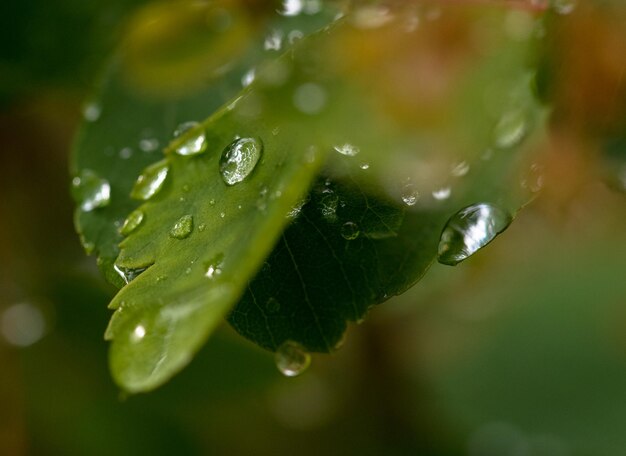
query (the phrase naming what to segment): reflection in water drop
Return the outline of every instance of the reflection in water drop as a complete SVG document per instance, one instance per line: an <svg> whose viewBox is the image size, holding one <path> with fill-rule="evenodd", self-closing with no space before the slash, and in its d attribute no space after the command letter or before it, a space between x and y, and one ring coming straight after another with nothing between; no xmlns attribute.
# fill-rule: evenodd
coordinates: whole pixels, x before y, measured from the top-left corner
<svg viewBox="0 0 626 456"><path fill-rule="evenodd" d="M226 147L223 152L220 161L220 173L225 183L232 186L242 181L249 176L256 166L261 156L263 148L262 142L256 138L241 138L236 140Z"/></svg>
<svg viewBox="0 0 626 456"><path fill-rule="evenodd" d="M207 146L205 131L200 128L195 135L176 148L175 152L179 155L184 156L191 156L200 154L205 151ZM178 127L174 133L174 137L177 138L183 135L190 130L198 127L200 123L192 121L190 122L186 122L178 126Z"/></svg>
<svg viewBox="0 0 626 456"><path fill-rule="evenodd" d="M341 228L341 235L344 239L349 240L353 240L359 237L360 231L358 225L355 223L350 221L345 223Z"/></svg>
<svg viewBox="0 0 626 456"><path fill-rule="evenodd" d="M101 178L94 172L90 170L82 170L79 175L73 178L72 183L72 192L75 198L79 201L80 207L83 211L88 212L98 208L107 206L110 202L110 186L107 180Z"/></svg>
<svg viewBox="0 0 626 456"><path fill-rule="evenodd" d="M127 236L138 228L143 221L145 216L143 211L138 209L132 212L126 219L120 229L120 234Z"/></svg>
<svg viewBox="0 0 626 456"><path fill-rule="evenodd" d="M334 150L343 155L352 157L357 155L360 151L358 147L348 143L346 143L342 145L338 145L334 146Z"/></svg>
<svg viewBox="0 0 626 456"><path fill-rule="evenodd" d="M321 112L326 105L327 97L326 91L320 85L312 83L306 83L299 86L294 92L293 99L294 106L303 113L311 115Z"/></svg>
<svg viewBox="0 0 626 456"><path fill-rule="evenodd" d="M19 303L6 308L2 314L0 325L0 331L5 340L10 344L15 346L22 347L30 346L42 338L46 329L46 323L43 314L39 308L29 303Z"/></svg>
<svg viewBox="0 0 626 456"><path fill-rule="evenodd" d="M181 217L175 224L172 228L169 233L170 237L181 240L187 238L191 233L193 229L193 216L188 214Z"/></svg>
<svg viewBox="0 0 626 456"><path fill-rule="evenodd" d="M311 360L310 354L299 344L293 341L286 341L278 348L275 354L275 362L278 369L282 374L289 377L293 377L301 374L309 367Z"/></svg>
<svg viewBox="0 0 626 456"><path fill-rule="evenodd" d="M130 196L135 199L144 200L148 200L158 192L159 192L162 187L169 172L169 166L166 160L163 160L147 167L138 178L135 183L131 192Z"/></svg>
<svg viewBox="0 0 626 456"><path fill-rule="evenodd" d="M443 264L450 265L455 265L466 259L487 244L508 227L512 220L511 214L489 203L481 203L469 206L454 214L447 222L441 234L438 250L438 261Z"/></svg>

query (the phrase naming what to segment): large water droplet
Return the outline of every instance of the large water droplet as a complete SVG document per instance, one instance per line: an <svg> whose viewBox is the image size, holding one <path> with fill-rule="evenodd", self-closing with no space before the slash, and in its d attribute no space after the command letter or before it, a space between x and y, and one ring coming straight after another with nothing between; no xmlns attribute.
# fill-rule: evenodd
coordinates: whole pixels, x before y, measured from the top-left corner
<svg viewBox="0 0 626 456"><path fill-rule="evenodd" d="M79 203L82 210L88 212L98 208L107 206L110 202L110 186L107 180L100 177L94 172L90 170L82 170L79 175L73 178L72 183L72 192L74 196Z"/></svg>
<svg viewBox="0 0 626 456"><path fill-rule="evenodd" d="M525 137L528 131L528 118L526 111L522 109L518 109L507 113L500 120L496 126L494 132L494 137L495 145L501 149L507 149L518 145Z"/></svg>
<svg viewBox="0 0 626 456"><path fill-rule="evenodd" d="M334 150L343 155L353 157L351 156L355 156L361 151L358 147L348 143L346 143L342 145L338 145L334 146Z"/></svg>
<svg viewBox="0 0 626 456"><path fill-rule="evenodd" d="M200 128L195 135L191 137L179 146L175 150L178 155L185 156L190 156L197 155L205 151L207 146L205 131ZM181 124L176 130L174 134L175 137L180 137L190 130L198 127L198 122L192 122L194 121Z"/></svg>
<svg viewBox="0 0 626 456"><path fill-rule="evenodd" d="M242 181L249 176L256 166L261 156L263 148L262 142L258 139L254 138L241 138L236 140L224 149L220 162L220 172L224 181L228 185L234 185Z"/></svg>
<svg viewBox="0 0 626 456"><path fill-rule="evenodd" d="M141 200L148 200L158 192L162 188L169 171L169 166L166 160L163 160L147 167L137 179L134 185L130 195L133 198Z"/></svg>
<svg viewBox="0 0 626 456"><path fill-rule="evenodd" d="M130 213L124 222L120 230L120 234L127 236L138 228L143 221L145 216L144 212L140 210L136 210Z"/></svg>
<svg viewBox="0 0 626 456"><path fill-rule="evenodd" d="M176 222L168 234L175 239L184 239L188 237L191 233L193 229L193 216L188 214L183 216Z"/></svg>
<svg viewBox="0 0 626 456"><path fill-rule="evenodd" d="M284 376L293 377L301 374L309 367L311 360L310 354L299 344L293 341L286 341L278 348L275 354L275 361L278 369Z"/></svg>
<svg viewBox="0 0 626 456"><path fill-rule="evenodd" d="M443 264L450 265L455 265L467 258L494 239L497 235L506 229L512 221L511 215L506 211L488 203L479 203L467 207L454 214L447 222L442 232L438 249L438 261Z"/></svg>
<svg viewBox="0 0 626 456"><path fill-rule="evenodd" d="M349 240L353 240L359 237L360 231L358 225L355 223L350 221L345 223L341 228L341 235L344 239Z"/></svg>

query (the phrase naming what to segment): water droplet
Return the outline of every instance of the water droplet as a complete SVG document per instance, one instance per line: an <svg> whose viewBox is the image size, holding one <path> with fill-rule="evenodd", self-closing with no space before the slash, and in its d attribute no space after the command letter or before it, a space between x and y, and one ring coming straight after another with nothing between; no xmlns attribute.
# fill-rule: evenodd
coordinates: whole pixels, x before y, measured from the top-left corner
<svg viewBox="0 0 626 456"><path fill-rule="evenodd" d="M326 104L327 98L326 92L320 85L312 83L306 83L299 86L294 92L293 99L294 106L303 113L311 115L316 114L322 111Z"/></svg>
<svg viewBox="0 0 626 456"><path fill-rule="evenodd" d="M249 176L256 166L262 154L263 146L260 140L255 138L241 138L236 140L224 149L220 162L220 172L225 183L232 186L242 181Z"/></svg>
<svg viewBox="0 0 626 456"><path fill-rule="evenodd" d="M83 110L83 116L85 120L89 122L93 122L97 121L100 117L101 113L101 106L94 102L86 104Z"/></svg>
<svg viewBox="0 0 626 456"><path fill-rule="evenodd" d="M146 328L142 325L137 325L133 331L131 337L134 342L138 341L144 338L146 334Z"/></svg>
<svg viewBox="0 0 626 456"><path fill-rule="evenodd" d="M279 301L272 297L270 297L266 303L266 310L270 313L277 313L280 309L281 306Z"/></svg>
<svg viewBox="0 0 626 456"><path fill-rule="evenodd" d="M311 360L311 356L299 343L292 341L286 341L278 348L275 354L275 362L278 369L284 376L292 377L297 376L304 372L309 367Z"/></svg>
<svg viewBox="0 0 626 456"><path fill-rule="evenodd" d="M138 228L143 221L145 216L143 211L139 210L135 210L127 217L119 231L121 235L127 236Z"/></svg>
<svg viewBox="0 0 626 456"><path fill-rule="evenodd" d="M533 193L539 192L543 188L544 184L544 176L543 167L536 163L531 165L529 170L524 178L521 182L522 187L529 190Z"/></svg>
<svg viewBox="0 0 626 456"><path fill-rule="evenodd" d="M572 13L576 7L576 0L552 0L552 9L558 14L562 15L566 15Z"/></svg>
<svg viewBox="0 0 626 456"><path fill-rule="evenodd" d="M469 171L470 167L469 163L465 161L462 161L452 166L451 171L452 176L459 177L465 176Z"/></svg>
<svg viewBox="0 0 626 456"><path fill-rule="evenodd" d="M193 229L193 216L188 214L181 217L175 224L172 228L169 233L170 237L181 240L187 238L191 233Z"/></svg>
<svg viewBox="0 0 626 456"><path fill-rule="evenodd" d="M147 267L139 268L125 268L114 264L113 268L117 273L124 281L127 284L134 280L137 277L147 269Z"/></svg>
<svg viewBox="0 0 626 456"><path fill-rule="evenodd" d="M283 35L282 31L274 29L269 33L265 39L264 44L264 49L267 50L280 51L282 47Z"/></svg>
<svg viewBox="0 0 626 456"><path fill-rule="evenodd" d="M322 192L322 196L319 203L320 211L324 219L330 222L333 222L337 220L337 214L336 214L339 203L339 197L332 189L327 187Z"/></svg>
<svg viewBox="0 0 626 456"><path fill-rule="evenodd" d="M205 151L207 147L206 136L203 129L198 129L197 133L179 146L175 150L178 155L185 156L190 156L197 155ZM191 130L199 127L200 123L192 121L190 122L186 122L178 126L178 127L174 133L175 138L181 137Z"/></svg>
<svg viewBox="0 0 626 456"><path fill-rule="evenodd" d="M155 138L145 138L140 140L139 144L139 148L144 152L152 152L158 149L159 147L159 141Z"/></svg>
<svg viewBox="0 0 626 456"><path fill-rule="evenodd" d="M450 265L455 265L469 257L487 244L508 227L512 220L511 214L489 203L481 203L469 206L454 214L447 222L442 232L438 249L438 261L443 264Z"/></svg>
<svg viewBox="0 0 626 456"><path fill-rule="evenodd" d="M525 137L528 131L528 118L526 111L519 109L514 111L509 112L502 117L496 126L494 132L494 137L495 145L501 149L507 149L518 145Z"/></svg>
<svg viewBox="0 0 626 456"><path fill-rule="evenodd" d="M288 34L288 40L289 44L293 44L300 40L304 37L304 33L302 31L295 29L296 30L291 30Z"/></svg>
<svg viewBox="0 0 626 456"><path fill-rule="evenodd" d="M2 312L0 324L0 332L4 338L9 344L20 347L26 347L35 343L43 337L46 331L46 322L43 314L39 307L26 302L22 302L10 306Z"/></svg>
<svg viewBox="0 0 626 456"><path fill-rule="evenodd" d="M405 184L402 190L401 198L404 203L408 206L414 206L417 202L419 198L419 193L417 189L413 183L409 182L410 183Z"/></svg>
<svg viewBox="0 0 626 456"><path fill-rule="evenodd" d="M300 214L305 204L309 201L308 197L304 198L297 203L292 208L287 214L287 218L292 219L296 219Z"/></svg>
<svg viewBox="0 0 626 456"><path fill-rule="evenodd" d="M169 166L166 160L163 160L147 167L138 178L135 183L130 195L133 199L145 200L149 199L161 190L169 171Z"/></svg>
<svg viewBox="0 0 626 456"><path fill-rule="evenodd" d="M353 15L353 22L356 27L364 29L372 29L381 27L393 20L393 16L388 8L384 6L365 6L356 10Z"/></svg>
<svg viewBox="0 0 626 456"><path fill-rule="evenodd" d="M444 200L449 198L451 194L451 188L449 187L445 187L439 189L432 192L432 195L435 200L440 200L438 201Z"/></svg>
<svg viewBox="0 0 626 456"><path fill-rule="evenodd" d="M206 224L203 223L199 225L198 228L199 231L202 232L206 229Z"/></svg>
<svg viewBox="0 0 626 456"><path fill-rule="evenodd" d="M364 162L359 165L360 169L364 170L368 170L370 166L369 163L365 162Z"/></svg>
<svg viewBox="0 0 626 456"><path fill-rule="evenodd" d="M221 219L225 218L226 215L225 212L221 212L220 214L220 218L223 218Z"/></svg>
<svg viewBox="0 0 626 456"><path fill-rule="evenodd" d="M360 233L358 225L355 223L350 221L343 224L341 228L341 235L344 239L349 240L353 240L358 237Z"/></svg>
<svg viewBox="0 0 626 456"><path fill-rule="evenodd" d="M352 144L346 143L342 145L338 145L334 146L334 150L343 155L352 157L357 155L360 151L360 149Z"/></svg>
<svg viewBox="0 0 626 456"><path fill-rule="evenodd" d="M217 255L204 265L206 271L204 275L208 278L211 279L221 274L222 272L222 263L225 256L221 253Z"/></svg>
<svg viewBox="0 0 626 456"><path fill-rule="evenodd" d="M119 157L124 160L126 160L130 158L133 154L133 152L132 148L128 147L123 147L119 152Z"/></svg>
<svg viewBox="0 0 626 456"><path fill-rule="evenodd" d="M88 212L98 208L107 206L110 202L110 186L107 180L101 178L94 172L90 170L82 170L79 175L73 178L72 183L72 192L74 196L79 203L82 210Z"/></svg>
<svg viewBox="0 0 626 456"><path fill-rule="evenodd" d="M252 68L243 75L242 78L241 82L243 87L247 87L248 86L254 81L255 77L255 70L256 69Z"/></svg>

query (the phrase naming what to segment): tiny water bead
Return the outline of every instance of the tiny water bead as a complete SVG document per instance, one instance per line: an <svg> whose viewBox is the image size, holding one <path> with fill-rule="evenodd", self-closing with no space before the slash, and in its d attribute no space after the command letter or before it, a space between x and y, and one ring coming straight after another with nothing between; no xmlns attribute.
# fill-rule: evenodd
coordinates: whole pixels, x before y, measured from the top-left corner
<svg viewBox="0 0 626 456"><path fill-rule="evenodd" d="M205 264L205 277L212 279L221 274L222 272L222 264L224 257L224 255L220 253L213 258Z"/></svg>
<svg viewBox="0 0 626 456"><path fill-rule="evenodd" d="M174 137L177 138L182 136L189 131L198 127L197 133L186 141L177 147L175 151L178 155L185 156L192 156L200 154L205 151L207 147L206 136L204 130L198 128L200 123L192 121L181 124L174 133Z"/></svg>
<svg viewBox="0 0 626 456"><path fill-rule="evenodd" d="M358 147L348 143L344 143L346 144L338 145L334 146L334 150L342 155L352 157L357 155L360 151Z"/></svg>
<svg viewBox="0 0 626 456"><path fill-rule="evenodd" d="M143 221L145 217L144 211L139 210L135 210L127 217L120 229L120 234L126 236L130 234L138 228Z"/></svg>
<svg viewBox="0 0 626 456"><path fill-rule="evenodd" d="M88 122L93 122L97 121L100 117L101 113L101 106L97 103L93 102L86 105L83 110L83 115L84 119Z"/></svg>
<svg viewBox="0 0 626 456"><path fill-rule="evenodd" d="M449 187L443 187L432 192L432 195L434 199L440 201L445 200L449 198L451 194L451 188Z"/></svg>
<svg viewBox="0 0 626 456"><path fill-rule="evenodd" d="M408 206L414 206L417 202L419 198L419 193L417 189L413 183L409 182L403 186L402 191L401 198L404 203Z"/></svg>
<svg viewBox="0 0 626 456"><path fill-rule="evenodd" d="M455 265L466 259L490 242L510 225L512 218L508 212L498 207L488 203L480 203L463 208L450 218L442 231L438 248L438 261L443 264L450 265Z"/></svg>
<svg viewBox="0 0 626 456"><path fill-rule="evenodd" d="M341 228L341 235L344 239L349 240L353 240L359 237L360 231L358 225L355 223L350 221L343 224Z"/></svg>
<svg viewBox="0 0 626 456"><path fill-rule="evenodd" d="M494 141L497 148L504 149L508 149L520 144L528 132L528 115L526 111L522 109L518 109L507 113L502 117L496 126L494 132Z"/></svg>
<svg viewBox="0 0 626 456"><path fill-rule="evenodd" d="M169 233L170 237L181 240L187 238L191 233L193 229L193 216L188 214L183 216L176 222L172 228Z"/></svg>
<svg viewBox="0 0 626 456"><path fill-rule="evenodd" d="M310 366L311 360L311 356L299 343L292 341L286 341L278 348L275 354L275 362L278 369L282 374L288 377L294 377L301 374Z"/></svg>
<svg viewBox="0 0 626 456"><path fill-rule="evenodd" d="M72 193L80 205L82 211L89 212L95 209L107 206L110 202L110 196L111 190L109 182L105 179L100 177L93 171L85 169L77 176L72 179Z"/></svg>
<svg viewBox="0 0 626 456"><path fill-rule="evenodd" d="M220 161L220 172L223 179L226 184L232 186L246 179L252 172L255 168L262 154L263 148L261 140L256 138L239 138L226 147L223 152Z"/></svg>
<svg viewBox="0 0 626 456"><path fill-rule="evenodd" d="M142 200L148 200L161 190L164 183L169 172L169 166L166 160L163 160L147 167L137 179L134 185L130 195L132 198Z"/></svg>
<svg viewBox="0 0 626 456"><path fill-rule="evenodd" d="M253 68L249 70L242 76L241 82L244 88L250 85L255 79L255 69Z"/></svg>

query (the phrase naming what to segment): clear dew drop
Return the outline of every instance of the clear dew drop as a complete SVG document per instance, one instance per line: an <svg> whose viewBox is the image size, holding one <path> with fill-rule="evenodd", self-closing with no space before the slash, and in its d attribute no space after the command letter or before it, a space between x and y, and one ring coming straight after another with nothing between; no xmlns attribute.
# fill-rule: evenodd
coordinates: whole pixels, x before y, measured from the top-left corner
<svg viewBox="0 0 626 456"><path fill-rule="evenodd" d="M432 192L432 195L434 199L440 201L445 200L449 198L451 194L451 188L449 187L443 187Z"/></svg>
<svg viewBox="0 0 626 456"><path fill-rule="evenodd" d="M212 279L218 276L222 273L222 266L224 255L222 253L218 254L209 261L204 264L205 270L205 277Z"/></svg>
<svg viewBox="0 0 626 456"><path fill-rule="evenodd" d="M419 198L419 193L417 189L413 183L409 182L403 186L402 191L401 197L403 202L408 206L414 206L417 202Z"/></svg>
<svg viewBox="0 0 626 456"><path fill-rule="evenodd" d="M115 271L124 281L127 284L131 282L147 269L147 267L139 268L128 268L122 267L114 263L113 267Z"/></svg>
<svg viewBox="0 0 626 456"><path fill-rule="evenodd" d="M519 109L507 113L502 117L496 126L494 132L494 142L496 147L502 149L509 149L521 143L528 132L528 117L526 111Z"/></svg>
<svg viewBox="0 0 626 456"><path fill-rule="evenodd" d="M443 264L450 265L455 265L468 258L491 241L500 233L506 229L512 221L512 217L507 211L488 203L480 203L463 208L450 218L442 231L438 248L438 261Z"/></svg>
<svg viewBox="0 0 626 456"><path fill-rule="evenodd" d="M344 239L349 240L353 240L359 237L360 231L358 225L355 223L350 221L343 224L341 228L341 235Z"/></svg>
<svg viewBox="0 0 626 456"><path fill-rule="evenodd" d="M100 177L94 172L90 170L82 170L79 175L73 178L72 183L72 193L80 205L81 210L88 212L109 205L111 189L108 181Z"/></svg>
<svg viewBox="0 0 626 456"><path fill-rule="evenodd" d="M282 374L288 377L294 377L301 374L310 366L311 360L311 356L299 343L292 341L286 341L278 348L275 354L275 362L278 369Z"/></svg>
<svg viewBox="0 0 626 456"><path fill-rule="evenodd" d="M348 143L346 143L342 145L338 145L334 146L334 150L342 155L352 157L357 155L360 151L358 147Z"/></svg>
<svg viewBox="0 0 626 456"><path fill-rule="evenodd" d="M135 210L126 218L122 226L119 231L121 235L127 236L136 230L140 226L144 219L145 215L143 211L139 210Z"/></svg>
<svg viewBox="0 0 626 456"><path fill-rule="evenodd" d="M172 228L169 233L170 237L181 240L186 238L190 235L193 230L193 216L188 214L183 216L176 222Z"/></svg>
<svg viewBox="0 0 626 456"><path fill-rule="evenodd" d="M200 154L205 151L207 147L206 136L204 130L201 129L193 136L176 148L175 152L179 155L184 156L192 156ZM189 122L186 122L178 126L173 136L176 138L183 136L190 130L198 127L200 123L193 121Z"/></svg>
<svg viewBox="0 0 626 456"><path fill-rule="evenodd" d="M242 181L248 177L255 168L261 156L263 148L262 142L256 138L239 138L226 147L223 152L220 161L220 173L225 183L232 186Z"/></svg>
<svg viewBox="0 0 626 456"><path fill-rule="evenodd" d="M169 166L165 160L163 160L147 167L137 179L134 185L130 195L132 198L142 200L148 200L161 190L169 171Z"/></svg>

